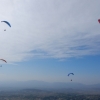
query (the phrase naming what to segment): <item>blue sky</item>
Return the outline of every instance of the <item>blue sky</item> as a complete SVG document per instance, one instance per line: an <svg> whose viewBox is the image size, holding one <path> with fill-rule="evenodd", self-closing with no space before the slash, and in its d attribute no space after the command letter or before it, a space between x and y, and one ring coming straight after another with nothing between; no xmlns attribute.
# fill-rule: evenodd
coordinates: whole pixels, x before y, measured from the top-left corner
<svg viewBox="0 0 100 100"><path fill-rule="evenodd" d="M8 61L7 65L1 61L2 66L0 72L0 81L10 81L15 80L20 81L35 80L39 80L51 82L69 82L71 78L74 82L78 82L87 84L91 84L100 83L100 78L99 80L100 72L99 74L100 67L99 69L100 61L100 24L97 22L100 17L100 12L99 8L100 0L93 1L95 0L86 0L82 1L78 0L73 1L73 0L36 0L1 0L0 7L0 20L6 20L10 22L12 27L11 28L4 23L0 23L0 57ZM67 78L67 73L73 72L76 75ZM5 33L4 29L8 30Z"/></svg>

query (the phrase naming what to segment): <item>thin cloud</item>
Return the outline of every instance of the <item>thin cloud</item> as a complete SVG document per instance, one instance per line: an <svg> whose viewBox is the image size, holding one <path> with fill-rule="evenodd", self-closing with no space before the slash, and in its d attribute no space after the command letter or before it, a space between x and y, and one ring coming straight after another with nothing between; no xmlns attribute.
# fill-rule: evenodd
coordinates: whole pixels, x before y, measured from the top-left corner
<svg viewBox="0 0 100 100"><path fill-rule="evenodd" d="M0 26L0 57L3 58L7 59L10 63L17 62L28 60L33 57L34 58L45 58L43 57L50 58L63 59L71 57L78 57L87 55L91 55L100 54L100 26L98 22L97 21L100 16L99 5L100 1L98 0L94 1L94 0L89 1L85 0L84 1L76 0L75 1L71 0L54 0L47 1L45 0L10 0L12 1L1 0L0 7L0 14L1 12L0 20L7 20L11 23L12 27L10 28L7 26L1 23ZM4 28L8 29L5 33L4 30L3 32Z"/></svg>

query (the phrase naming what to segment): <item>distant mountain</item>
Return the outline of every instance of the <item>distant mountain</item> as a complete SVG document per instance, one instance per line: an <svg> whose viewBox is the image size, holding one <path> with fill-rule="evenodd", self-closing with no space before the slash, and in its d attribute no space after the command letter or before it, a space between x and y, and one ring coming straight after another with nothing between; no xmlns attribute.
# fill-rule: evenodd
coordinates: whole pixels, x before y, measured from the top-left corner
<svg viewBox="0 0 100 100"><path fill-rule="evenodd" d="M12 87L10 88L27 88L42 89L52 89L50 90L55 89L64 89L62 90L66 89L64 90L68 89L72 90L70 89L95 89L93 88L98 89L100 89L100 84L88 85L83 84L79 83L69 82L68 83L62 82L53 82L53 83L41 81L33 80L29 81L22 81L24 82L20 81L21 82L17 81L12 81L14 82L8 81L10 82L6 81L8 82L0 82L0 86L1 88L0 89L4 88L3 87L8 88Z"/></svg>
<svg viewBox="0 0 100 100"><path fill-rule="evenodd" d="M98 88L100 88L100 84L92 84L94 85L89 85L89 87Z"/></svg>
<svg viewBox="0 0 100 100"><path fill-rule="evenodd" d="M6 87L4 86L9 87L16 87L29 88L56 88L54 89L61 88L59 89L64 88L81 88L86 86L86 85L79 83L74 83L68 82L70 83L60 82L53 82L53 83L41 81L33 80L31 81L22 81L24 82L20 81L22 82L17 81L9 82L0 82L0 87L3 87L1 86Z"/></svg>

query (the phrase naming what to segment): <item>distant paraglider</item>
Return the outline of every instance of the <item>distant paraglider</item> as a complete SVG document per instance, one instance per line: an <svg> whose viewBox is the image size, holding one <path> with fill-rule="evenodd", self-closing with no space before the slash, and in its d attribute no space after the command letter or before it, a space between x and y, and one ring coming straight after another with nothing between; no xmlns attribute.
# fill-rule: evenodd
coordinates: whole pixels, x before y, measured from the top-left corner
<svg viewBox="0 0 100 100"><path fill-rule="evenodd" d="M68 76L73 75L75 74L73 73L69 73ZM72 82L72 79L71 80Z"/></svg>
<svg viewBox="0 0 100 100"><path fill-rule="evenodd" d="M11 26L11 24L7 21L0 21L6 23L10 28ZM3 30L6 31L6 29Z"/></svg>
<svg viewBox="0 0 100 100"><path fill-rule="evenodd" d="M6 64L7 62L7 61L3 59L0 59L1 60L5 62ZM0 65L1 68L3 66L1 65Z"/></svg>

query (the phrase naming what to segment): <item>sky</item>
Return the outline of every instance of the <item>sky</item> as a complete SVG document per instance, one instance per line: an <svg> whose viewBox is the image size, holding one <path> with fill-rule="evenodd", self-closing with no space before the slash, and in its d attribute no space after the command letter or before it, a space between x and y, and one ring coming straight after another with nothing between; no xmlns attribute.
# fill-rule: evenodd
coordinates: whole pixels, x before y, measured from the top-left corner
<svg viewBox="0 0 100 100"><path fill-rule="evenodd" d="M6 23L0 22L0 59L6 59L7 63L0 61L1 66L0 69L0 81L18 81L39 80L49 82L70 82L70 79L73 79L73 82L76 82L86 84L95 84L100 83L100 55L100 24L97 22L100 17L100 0L63 0L0 0L0 20L2 21L6 20L6 21L10 22L11 26L10 28ZM67 76L71 71L76 75ZM6 29L6 31L3 30Z"/></svg>

